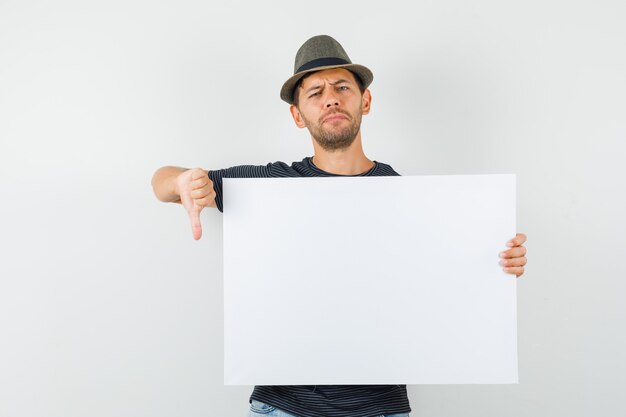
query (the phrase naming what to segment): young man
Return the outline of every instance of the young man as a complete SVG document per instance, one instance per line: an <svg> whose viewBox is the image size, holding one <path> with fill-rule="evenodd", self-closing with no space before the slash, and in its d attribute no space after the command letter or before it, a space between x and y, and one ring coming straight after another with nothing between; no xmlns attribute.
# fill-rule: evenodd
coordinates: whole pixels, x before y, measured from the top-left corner
<svg viewBox="0 0 626 417"><path fill-rule="evenodd" d="M161 201L182 203L190 217L194 239L201 238L200 211L205 207L216 207L222 212L222 178L263 177L399 176L389 165L368 159L362 149L360 125L362 116L370 112L371 94L368 88L373 78L371 71L363 66L352 63L342 46L330 36L322 35L307 40L297 52L293 76L286 81L281 90L280 97L290 105L290 112L297 126L310 130L315 155L289 165L281 161L259 166L246 165L217 170L189 169L174 167L163 167L155 172L152 182L155 194ZM251 406L250 416L301 417L399 417L408 415L410 408L405 385L326 386L256 386L250 398ZM499 254L505 271L519 276L523 274L526 262L525 235L519 234L507 243L509 249Z"/></svg>

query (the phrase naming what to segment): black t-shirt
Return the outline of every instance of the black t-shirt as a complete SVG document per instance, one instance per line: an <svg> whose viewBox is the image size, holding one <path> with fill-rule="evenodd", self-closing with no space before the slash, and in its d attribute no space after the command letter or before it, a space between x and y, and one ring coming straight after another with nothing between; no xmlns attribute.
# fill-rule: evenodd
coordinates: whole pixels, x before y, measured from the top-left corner
<svg viewBox="0 0 626 417"><path fill-rule="evenodd" d="M269 404L288 413L301 417L374 417L386 414L407 413L411 412L407 394L406 385L292 385L255 386L250 398ZM212 170L207 173L214 184L217 208L223 213L223 201L222 178L265 178L288 177L331 177L342 176L324 171L314 165L310 156L299 162L293 162L290 166L280 161L263 165L244 165L218 170ZM390 165L374 161L375 165L368 171L354 176L399 176Z"/></svg>

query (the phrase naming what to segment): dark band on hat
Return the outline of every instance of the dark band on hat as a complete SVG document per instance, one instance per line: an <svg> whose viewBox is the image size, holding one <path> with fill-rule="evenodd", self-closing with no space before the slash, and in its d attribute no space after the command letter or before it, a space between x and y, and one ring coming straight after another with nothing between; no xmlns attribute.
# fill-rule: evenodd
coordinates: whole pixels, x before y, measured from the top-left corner
<svg viewBox="0 0 626 417"><path fill-rule="evenodd" d="M294 72L297 73L311 69L319 67L335 65L339 65L350 64L350 62L340 58L332 57L325 58L319 58L308 62L303 65Z"/></svg>

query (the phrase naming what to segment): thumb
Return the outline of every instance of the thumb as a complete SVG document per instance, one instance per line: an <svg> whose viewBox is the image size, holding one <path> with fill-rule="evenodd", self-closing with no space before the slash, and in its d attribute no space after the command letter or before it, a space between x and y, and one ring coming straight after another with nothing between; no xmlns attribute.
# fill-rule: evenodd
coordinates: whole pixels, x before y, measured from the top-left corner
<svg viewBox="0 0 626 417"><path fill-rule="evenodd" d="M202 230L200 220L200 212L202 209L202 207L197 205L191 197L189 192L188 191L180 193L181 202L188 214L189 218L191 222L192 229L192 233L195 240L199 240L202 234Z"/></svg>
<svg viewBox="0 0 626 417"><path fill-rule="evenodd" d="M199 240L202 235L202 229L200 219L200 215L201 207L195 207L189 211L189 215L191 223L193 236L195 240Z"/></svg>

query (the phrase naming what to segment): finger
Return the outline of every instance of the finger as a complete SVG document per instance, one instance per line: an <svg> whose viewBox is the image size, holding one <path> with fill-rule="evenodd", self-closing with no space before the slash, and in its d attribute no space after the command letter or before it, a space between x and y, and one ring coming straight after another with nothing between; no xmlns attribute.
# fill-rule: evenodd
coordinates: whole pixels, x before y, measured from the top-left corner
<svg viewBox="0 0 626 417"><path fill-rule="evenodd" d="M191 181L190 186L192 190L194 190L202 188L208 185L208 178L209 177L205 176L201 178Z"/></svg>
<svg viewBox="0 0 626 417"><path fill-rule="evenodd" d="M526 234L521 233L517 233L515 237L509 241L507 242L507 246L512 247L519 246L526 242L527 238Z"/></svg>
<svg viewBox="0 0 626 417"><path fill-rule="evenodd" d="M502 258L515 258L523 256L525 256L527 252L526 248L523 246L519 246L521 247L517 247L504 251L500 252L499 256Z"/></svg>
<svg viewBox="0 0 626 417"><path fill-rule="evenodd" d="M183 190L180 195L180 198L181 202L188 213L192 210L193 210L194 205L193 200L189 193Z"/></svg>
<svg viewBox="0 0 626 417"><path fill-rule="evenodd" d="M499 262L500 265L508 267L512 267L525 266L527 262L527 258L525 257L517 257L519 258L508 259L504 259Z"/></svg>
<svg viewBox="0 0 626 417"><path fill-rule="evenodd" d="M207 178L208 180L208 176L207 172L202 169L198 168L194 169L193 169L191 173L191 180L193 181L198 180L203 178Z"/></svg>
<svg viewBox="0 0 626 417"><path fill-rule="evenodd" d="M214 200L214 196L210 195L200 199L196 199L194 200L196 204L197 205L203 208L206 207L210 206L211 204Z"/></svg>
<svg viewBox="0 0 626 417"><path fill-rule="evenodd" d="M524 267L506 267L502 269L507 273L516 275L517 277L521 276L524 272Z"/></svg>
<svg viewBox="0 0 626 417"><path fill-rule="evenodd" d="M199 240L201 238L202 234L202 229L200 221L200 209L194 209L189 212L190 222L191 220L192 232L193 236L195 240Z"/></svg>
<svg viewBox="0 0 626 417"><path fill-rule="evenodd" d="M210 195L215 192L211 189L211 188L207 187L200 189L191 191L190 195L195 200L204 198L210 196Z"/></svg>

